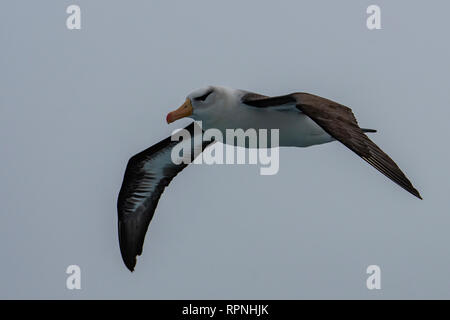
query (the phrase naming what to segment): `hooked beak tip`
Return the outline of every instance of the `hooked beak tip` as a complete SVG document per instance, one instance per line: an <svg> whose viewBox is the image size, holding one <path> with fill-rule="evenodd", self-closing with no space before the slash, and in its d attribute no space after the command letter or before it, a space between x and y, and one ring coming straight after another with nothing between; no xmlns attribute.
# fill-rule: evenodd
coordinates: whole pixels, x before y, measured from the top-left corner
<svg viewBox="0 0 450 320"><path fill-rule="evenodd" d="M185 103L184 104L174 111L168 113L166 117L166 120L168 124L169 124L177 120L185 117L189 117L192 113L193 111L191 103L189 99L186 99Z"/></svg>

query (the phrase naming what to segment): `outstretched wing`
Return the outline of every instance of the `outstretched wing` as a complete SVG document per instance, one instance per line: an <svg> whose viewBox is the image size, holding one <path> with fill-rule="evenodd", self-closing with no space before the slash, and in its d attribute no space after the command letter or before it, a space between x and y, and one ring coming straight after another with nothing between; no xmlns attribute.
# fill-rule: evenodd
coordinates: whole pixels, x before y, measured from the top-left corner
<svg viewBox="0 0 450 320"><path fill-rule="evenodd" d="M259 96L249 92L248 94L243 96L242 103L256 107L271 107L289 104L295 104L297 109L305 114L318 124L323 130L342 143L383 174L410 193L422 200L421 196L401 170L391 158L385 153L372 141L368 137L359 126L355 117L351 109L333 101L321 97L306 93L295 93L283 96L275 97L269 97Z"/></svg>
<svg viewBox="0 0 450 320"><path fill-rule="evenodd" d="M203 151L203 149L212 142L202 142L201 138L199 139L194 139L194 127L198 125L195 122L184 128L190 132L191 140L171 141L171 136L165 139L145 150L133 156L129 161L127 165L121 189L119 193L117 205L118 213L118 227L120 248L123 260L125 264L130 271L134 270L137 255L141 255L145 236L147 229L152 218L161 195L165 188L176 175L188 165L184 163L176 164L172 161L171 154L174 147L180 143L184 143L189 144L191 152L190 155L192 160ZM202 132L198 126L198 132ZM199 145L193 145L198 141Z"/></svg>

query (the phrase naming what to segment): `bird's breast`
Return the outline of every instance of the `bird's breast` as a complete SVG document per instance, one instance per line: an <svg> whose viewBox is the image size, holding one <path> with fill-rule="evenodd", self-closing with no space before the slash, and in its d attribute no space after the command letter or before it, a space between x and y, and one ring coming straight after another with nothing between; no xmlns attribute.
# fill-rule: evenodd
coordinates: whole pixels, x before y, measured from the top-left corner
<svg viewBox="0 0 450 320"><path fill-rule="evenodd" d="M282 146L303 147L330 142L334 139L329 135L311 119L301 112L294 108L289 109L285 108L278 110L272 110L275 108L259 108L242 106L241 110L224 114L217 118L209 121L202 121L203 130L217 129L222 133L223 143L245 147L251 147L254 145L248 141L254 137L256 132L257 142L257 147L272 146ZM238 137L244 133L244 140ZM234 132L235 138L230 139ZM278 129L278 135L275 133Z"/></svg>

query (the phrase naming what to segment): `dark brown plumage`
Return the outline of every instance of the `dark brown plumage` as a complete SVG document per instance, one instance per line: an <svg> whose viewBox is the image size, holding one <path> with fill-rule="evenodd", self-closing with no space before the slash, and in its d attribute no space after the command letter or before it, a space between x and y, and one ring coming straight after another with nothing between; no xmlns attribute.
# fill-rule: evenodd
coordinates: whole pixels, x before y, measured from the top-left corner
<svg viewBox="0 0 450 320"><path fill-rule="evenodd" d="M420 194L392 159L377 146L363 131L369 132L371 130L360 128L354 115L351 109L345 106L330 100L314 95L306 93L295 93L287 95L275 97L267 97L249 92L242 100L245 104L256 107L272 107L291 103L295 103L297 108L317 123L320 127L337 140L342 143L375 168L407 191L419 198L422 199Z"/></svg>

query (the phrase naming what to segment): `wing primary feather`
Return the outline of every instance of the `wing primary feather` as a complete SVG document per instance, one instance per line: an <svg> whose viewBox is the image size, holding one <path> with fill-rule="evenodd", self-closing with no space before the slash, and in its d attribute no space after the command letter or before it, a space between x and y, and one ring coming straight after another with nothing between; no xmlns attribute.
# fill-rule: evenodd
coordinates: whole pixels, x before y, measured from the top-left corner
<svg viewBox="0 0 450 320"><path fill-rule="evenodd" d="M134 270L136 263L136 257L142 254L143 245L146 233L153 216L159 200L164 190L175 176L188 165L184 163L178 164L173 163L171 157L172 149L179 143L187 143L182 141L171 141L171 137L169 137L130 158L126 168L122 185L119 193L117 205L118 213L118 232L120 249L123 260L126 266L130 271ZM194 131L195 122L184 128L191 133L191 161L206 148L212 141L201 141L201 146L195 146Z"/></svg>
<svg viewBox="0 0 450 320"><path fill-rule="evenodd" d="M288 95L273 97L267 97L253 93L243 95L242 102L248 105L261 108L274 107L278 108L282 105L294 102L298 110L302 112L309 117L321 127L327 133L350 149L380 172L397 184L421 200L422 198L420 194L393 160L376 145L364 132L372 133L377 131L373 129L360 128L354 115L351 109L345 106L330 100L308 93L297 92Z"/></svg>

